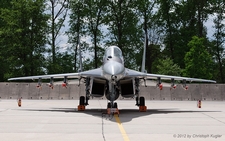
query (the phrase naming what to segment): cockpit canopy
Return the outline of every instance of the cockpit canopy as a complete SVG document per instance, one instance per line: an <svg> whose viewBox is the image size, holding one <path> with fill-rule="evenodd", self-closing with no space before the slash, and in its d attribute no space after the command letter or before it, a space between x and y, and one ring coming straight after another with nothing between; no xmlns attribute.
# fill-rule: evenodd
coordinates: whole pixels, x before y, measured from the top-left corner
<svg viewBox="0 0 225 141"><path fill-rule="evenodd" d="M117 58L121 60L123 63L123 59L122 52L119 47L115 46L111 46L107 48L105 52L104 59L111 58Z"/></svg>
<svg viewBox="0 0 225 141"><path fill-rule="evenodd" d="M122 51L120 50L121 49L116 46L110 46L110 47L106 49L105 54L106 57L110 56L114 57L114 56L118 57L122 57Z"/></svg>

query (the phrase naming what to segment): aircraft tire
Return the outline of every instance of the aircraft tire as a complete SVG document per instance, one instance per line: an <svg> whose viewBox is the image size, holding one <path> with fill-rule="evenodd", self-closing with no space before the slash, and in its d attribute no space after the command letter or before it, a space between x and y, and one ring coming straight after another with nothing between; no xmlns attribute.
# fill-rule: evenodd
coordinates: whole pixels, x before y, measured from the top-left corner
<svg viewBox="0 0 225 141"><path fill-rule="evenodd" d="M115 102L113 108L118 108L117 102L116 104Z"/></svg>
<svg viewBox="0 0 225 141"><path fill-rule="evenodd" d="M109 102L108 101L107 108L111 108L111 103Z"/></svg>
<svg viewBox="0 0 225 141"><path fill-rule="evenodd" d="M145 106L145 98L144 97L140 97L140 106Z"/></svg>
<svg viewBox="0 0 225 141"><path fill-rule="evenodd" d="M85 97L84 96L80 96L79 106L80 105L85 105Z"/></svg>

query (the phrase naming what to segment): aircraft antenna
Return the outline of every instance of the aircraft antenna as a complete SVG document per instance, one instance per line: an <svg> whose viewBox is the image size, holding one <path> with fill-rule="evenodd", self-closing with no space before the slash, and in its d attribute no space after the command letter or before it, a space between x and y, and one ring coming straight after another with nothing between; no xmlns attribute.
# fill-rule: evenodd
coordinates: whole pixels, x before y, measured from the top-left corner
<svg viewBox="0 0 225 141"><path fill-rule="evenodd" d="M141 72L146 72L145 68L146 54L146 46L147 42L146 44L147 40L147 34L146 31L144 35L145 35L144 45L143 56L142 61L142 65Z"/></svg>

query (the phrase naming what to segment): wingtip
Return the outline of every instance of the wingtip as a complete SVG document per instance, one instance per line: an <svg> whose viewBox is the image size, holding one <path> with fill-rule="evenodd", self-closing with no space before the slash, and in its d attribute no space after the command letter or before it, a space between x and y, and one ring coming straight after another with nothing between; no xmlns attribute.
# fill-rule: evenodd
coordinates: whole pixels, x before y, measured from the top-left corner
<svg viewBox="0 0 225 141"><path fill-rule="evenodd" d="M14 79L10 78L7 80L10 81Z"/></svg>

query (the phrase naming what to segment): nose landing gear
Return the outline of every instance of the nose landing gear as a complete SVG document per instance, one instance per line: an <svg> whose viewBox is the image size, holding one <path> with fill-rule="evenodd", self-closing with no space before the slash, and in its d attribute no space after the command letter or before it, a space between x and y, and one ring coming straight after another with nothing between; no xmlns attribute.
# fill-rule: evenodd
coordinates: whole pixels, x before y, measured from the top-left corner
<svg viewBox="0 0 225 141"><path fill-rule="evenodd" d="M113 114L118 114L119 116L119 113L118 106L116 102L115 103L111 102L108 102L107 107L107 114L110 114L108 115Z"/></svg>

